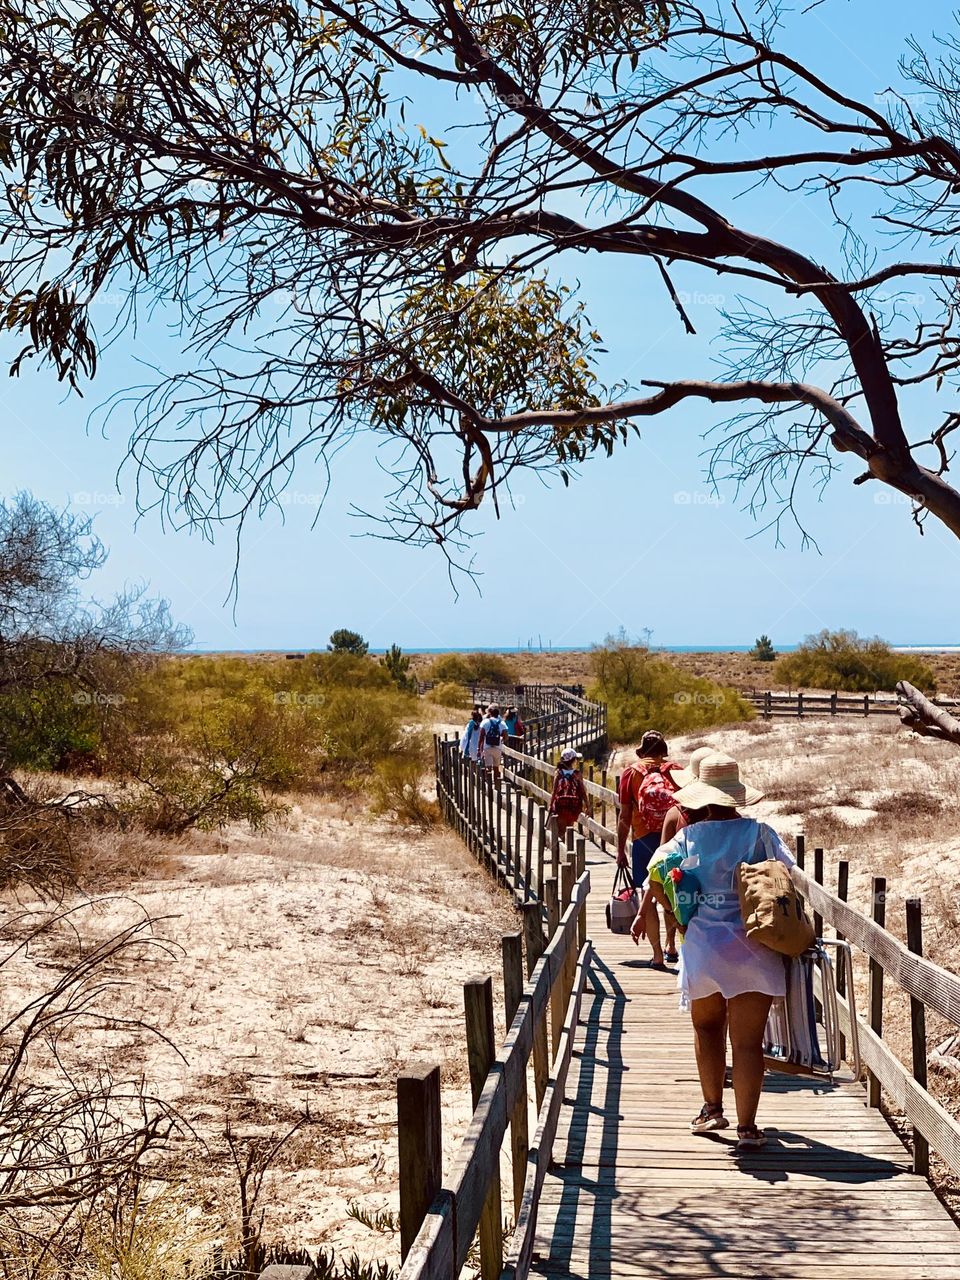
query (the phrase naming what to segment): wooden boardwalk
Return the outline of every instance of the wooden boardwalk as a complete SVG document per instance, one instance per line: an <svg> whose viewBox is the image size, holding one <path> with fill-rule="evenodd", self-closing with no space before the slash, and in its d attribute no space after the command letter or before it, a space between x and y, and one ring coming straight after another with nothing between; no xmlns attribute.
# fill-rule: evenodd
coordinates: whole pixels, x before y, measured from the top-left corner
<svg viewBox="0 0 960 1280"><path fill-rule="evenodd" d="M661 1278L747 1277L798 1280L960 1280L960 1230L925 1180L911 1173L909 1155L878 1111L865 1107L863 1086L816 1082L768 1074L758 1119L771 1140L765 1150L736 1162L731 1153L735 1123L732 1092L727 1095L731 1129L711 1137L689 1135L688 1123L701 1104L688 1015L678 1012L675 977L642 966L650 951L606 930L603 914L613 859L590 844L586 854L594 889L588 901L589 930L596 952L583 1004L554 1154L541 1197L532 1273L542 1276L603 1280Z"/></svg>

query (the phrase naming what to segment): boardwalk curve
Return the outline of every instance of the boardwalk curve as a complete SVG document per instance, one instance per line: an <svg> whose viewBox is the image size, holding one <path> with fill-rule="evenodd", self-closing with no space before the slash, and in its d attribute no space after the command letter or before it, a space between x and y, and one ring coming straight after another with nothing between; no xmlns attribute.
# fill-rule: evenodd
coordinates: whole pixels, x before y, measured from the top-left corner
<svg viewBox="0 0 960 1280"><path fill-rule="evenodd" d="M460 758L455 739L436 739L438 796L445 818L521 907L527 950L527 982L518 1006L508 997L508 1037L492 1064L453 1170L416 1190L428 1210L405 1259L400 1280L453 1280L462 1271L478 1228L481 1280L562 1280L747 1277L763 1280L960 1280L960 1229L923 1175L930 1150L960 1174L960 1125L926 1090L925 1008L960 1026L960 978L931 963L884 929L885 883L875 879L872 921L847 905L843 863L836 895L823 885L823 850L816 850L812 877L800 865L793 875L825 936L844 936L870 960L869 1002L859 1029L868 1087L848 1076L833 1082L768 1073L758 1118L771 1139L766 1149L734 1160L729 1132L693 1137L687 1123L701 1106L689 1016L679 1011L675 977L649 968L629 937L609 934L604 923L605 894L613 876L616 819L616 790L588 778L598 811L561 845L542 807L556 749L573 741L585 750L605 745L605 710L569 690L538 686L525 698L523 688L489 691L490 700L518 702L535 718L536 755L508 750L502 788ZM884 975L910 996L914 1039L913 1071L904 1068L881 1037ZM878 1109L886 1095L914 1125L914 1151L908 1151ZM502 1242L492 1225L509 1216L512 1181L515 1225ZM849 1010L842 993L838 998L841 1026L849 1033ZM536 1119L527 1142L526 1095ZM500 1179L501 1151L514 1176Z"/></svg>

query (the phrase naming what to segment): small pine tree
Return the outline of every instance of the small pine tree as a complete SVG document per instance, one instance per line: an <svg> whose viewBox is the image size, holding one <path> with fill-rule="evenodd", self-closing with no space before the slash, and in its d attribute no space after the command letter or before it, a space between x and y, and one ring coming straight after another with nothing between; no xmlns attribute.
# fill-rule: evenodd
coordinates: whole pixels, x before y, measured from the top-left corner
<svg viewBox="0 0 960 1280"><path fill-rule="evenodd" d="M394 643L380 659L380 663L387 671L394 682L402 691L409 692L415 690L416 682L409 674L411 659L403 655L401 648Z"/></svg>
<svg viewBox="0 0 960 1280"><path fill-rule="evenodd" d="M334 631L329 638L328 650L334 652L350 653L356 656L362 657L367 655L369 646L359 633L343 628Z"/></svg>
<svg viewBox="0 0 960 1280"><path fill-rule="evenodd" d="M763 634L756 640L754 648L750 651L749 655L756 660L763 662L771 662L775 661L778 655L774 648L771 639L765 634Z"/></svg>

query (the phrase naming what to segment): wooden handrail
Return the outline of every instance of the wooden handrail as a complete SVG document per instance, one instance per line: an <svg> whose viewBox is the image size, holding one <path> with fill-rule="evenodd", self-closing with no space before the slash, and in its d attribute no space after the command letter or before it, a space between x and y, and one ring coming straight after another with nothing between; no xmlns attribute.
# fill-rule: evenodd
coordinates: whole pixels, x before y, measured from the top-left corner
<svg viewBox="0 0 960 1280"><path fill-rule="evenodd" d="M488 1188L495 1171L499 1169L500 1150L511 1113L519 1095L522 1077L533 1047L534 1024L546 1015L555 986L562 978L568 953L577 947L578 916L584 908L590 887L589 872L585 872L576 882L571 899L550 942L534 969L502 1046L491 1069L468 1128L462 1140L450 1172L427 1215L401 1269L400 1280L448 1280L462 1269L478 1227ZM554 1073L561 1057L556 1055Z"/></svg>
<svg viewBox="0 0 960 1280"><path fill-rule="evenodd" d="M813 910L817 912L849 941L881 965L885 972L905 991L956 1025L960 1025L960 977L911 951L888 931L841 900L798 867L792 869L793 879Z"/></svg>

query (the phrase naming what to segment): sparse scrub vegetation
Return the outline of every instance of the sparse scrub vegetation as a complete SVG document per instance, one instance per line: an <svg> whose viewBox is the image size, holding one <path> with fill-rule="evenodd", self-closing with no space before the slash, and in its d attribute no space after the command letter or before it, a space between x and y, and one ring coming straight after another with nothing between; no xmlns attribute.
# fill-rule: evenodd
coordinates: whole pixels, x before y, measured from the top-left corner
<svg viewBox="0 0 960 1280"><path fill-rule="evenodd" d="M587 695L607 704L609 735L614 742L639 738L646 729L656 727L665 732L688 732L721 724L753 719L753 708L733 690L703 677L691 676L642 646L632 644L624 635L610 636L593 650L591 661L592 684Z"/></svg>
<svg viewBox="0 0 960 1280"><path fill-rule="evenodd" d="M811 688L866 693L882 690L893 691L900 680L907 680L922 690L933 692L936 686L934 675L929 666L913 655L896 653L886 642L878 638L864 638L849 630L830 631L824 630L815 635L809 636L797 650L778 659L773 673L776 679L795 688Z"/></svg>
<svg viewBox="0 0 960 1280"><path fill-rule="evenodd" d="M472 697L469 689L462 684L455 683L451 681L444 681L435 685L430 692L430 700L437 705L458 710L469 710L472 706Z"/></svg>
<svg viewBox="0 0 960 1280"><path fill-rule="evenodd" d="M428 678L439 683L453 683L463 685L479 684L498 686L516 684L515 666L501 654L477 652L472 654L447 654L436 657L429 668Z"/></svg>

